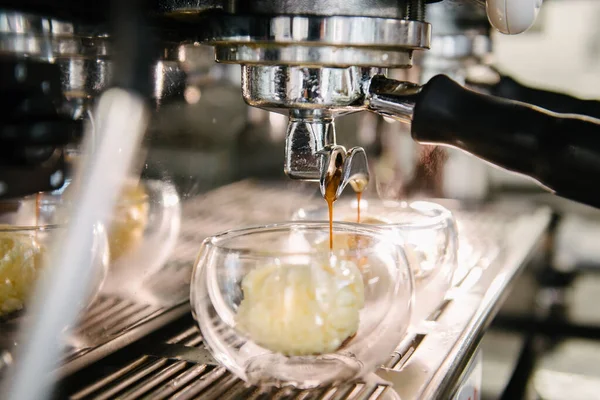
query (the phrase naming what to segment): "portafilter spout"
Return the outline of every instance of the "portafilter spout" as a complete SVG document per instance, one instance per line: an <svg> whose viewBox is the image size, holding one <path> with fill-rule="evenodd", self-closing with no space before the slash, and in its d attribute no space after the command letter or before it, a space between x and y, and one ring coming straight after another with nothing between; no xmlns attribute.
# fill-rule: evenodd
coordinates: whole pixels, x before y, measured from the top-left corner
<svg viewBox="0 0 600 400"><path fill-rule="evenodd" d="M364 86L374 75L384 72L378 68L345 67L347 68L319 67L310 68L280 65L245 65L242 69L242 93L245 101L250 105L285 114L289 117L286 136L284 172L294 180L321 181L325 173L326 163L323 158L337 142L334 121L335 117L364 109ZM368 170L361 168L362 173L368 182ZM364 151L357 151L365 158ZM344 147L344 158L347 152Z"/></svg>
<svg viewBox="0 0 600 400"><path fill-rule="evenodd" d="M329 178L337 173L340 175L340 182L336 190L335 199L339 197L349 182L356 192L362 192L369 182L369 172L366 154L363 148L355 147L347 151L345 147L336 144L336 137L334 121L333 117L322 117L320 113L291 110L288 124L285 149L285 173L292 179L320 182L321 195L325 196Z"/></svg>
<svg viewBox="0 0 600 400"><path fill-rule="evenodd" d="M285 150L285 159L284 172L292 179L315 181L319 181L322 176L323 165L321 152L327 147L336 144L336 137L334 121L332 117L325 117L315 116L314 113L303 113L298 110L292 110L290 114L287 128Z"/></svg>
<svg viewBox="0 0 600 400"><path fill-rule="evenodd" d="M366 154L363 148L359 147L354 147L347 151L344 146L336 145L327 147L320 152L323 158L320 186L321 193L325 197L329 185L333 176L339 174L340 180L335 192L335 196L333 200L337 200L341 195L348 183L356 193L362 193L365 189L369 182L370 176Z"/></svg>

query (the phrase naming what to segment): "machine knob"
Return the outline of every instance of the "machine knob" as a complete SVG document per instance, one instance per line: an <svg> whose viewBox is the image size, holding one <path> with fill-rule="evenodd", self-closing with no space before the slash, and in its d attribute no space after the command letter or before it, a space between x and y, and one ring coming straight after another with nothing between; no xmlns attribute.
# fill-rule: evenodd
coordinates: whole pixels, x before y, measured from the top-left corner
<svg viewBox="0 0 600 400"><path fill-rule="evenodd" d="M542 4L543 0L486 0L486 6L488 18L492 26L503 34L515 35L524 32L532 26L536 19Z"/></svg>

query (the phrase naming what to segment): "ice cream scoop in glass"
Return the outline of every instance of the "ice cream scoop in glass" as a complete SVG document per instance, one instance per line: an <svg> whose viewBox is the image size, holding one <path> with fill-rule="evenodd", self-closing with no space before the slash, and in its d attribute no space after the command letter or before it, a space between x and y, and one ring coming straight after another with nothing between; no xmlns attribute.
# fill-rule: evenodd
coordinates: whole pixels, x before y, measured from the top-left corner
<svg viewBox="0 0 600 400"><path fill-rule="evenodd" d="M452 278L457 264L457 235L455 221L451 212L444 207L436 203L425 201L406 202L362 199L359 204L358 200L340 199L334 204L333 221L356 221L360 203L360 220L361 224L381 227L399 236L415 279L415 304L413 314L413 323L418 324L429 316L442 302L452 282ZM293 216L293 220L328 220L327 206L296 210Z"/></svg>
<svg viewBox="0 0 600 400"><path fill-rule="evenodd" d="M108 234L111 257L111 261L107 283L107 291L112 292L130 294L149 277L161 271L174 248L179 234L181 219L181 205L179 196L173 184L167 181L145 180L128 182L124 187L112 215L108 230Z"/></svg>
<svg viewBox="0 0 600 400"><path fill-rule="evenodd" d="M144 301L152 301L151 294L140 290L144 280L161 271L176 244L179 233L181 220L181 206L179 196L173 184L167 181L141 179L129 179L122 188L106 228L110 258L109 269L104 288L104 293L125 296L144 296ZM55 213L57 207L70 207L69 188L63 193L44 194L39 201L39 216L41 220L53 223L64 223L69 215Z"/></svg>
<svg viewBox="0 0 600 400"><path fill-rule="evenodd" d="M26 308L36 283L41 276L52 273L52 265L46 265L51 244L58 239L64 230L64 224L56 224L40 216L42 194L20 198L0 201L0 319L12 318L19 311ZM106 232L101 225L90 227L93 231L93 242L88 256L93 260L93 276L89 291L89 295L84 304L80 305L82 309L92 303L103 284L107 273L108 259L108 248ZM52 205L53 210L47 212L56 213L56 205Z"/></svg>
<svg viewBox="0 0 600 400"><path fill-rule="evenodd" d="M194 269L191 285L191 302L194 316L200 327L205 343L216 359L241 379L252 384L293 385L302 389L339 381L358 379L372 372L385 361L401 341L409 325L413 294L413 279L404 254L395 237L375 227L346 223L334 223L333 233L337 240L333 250L329 249L329 224L322 222L292 222L230 231L209 238L204 241ZM352 248L338 243L354 243Z"/></svg>

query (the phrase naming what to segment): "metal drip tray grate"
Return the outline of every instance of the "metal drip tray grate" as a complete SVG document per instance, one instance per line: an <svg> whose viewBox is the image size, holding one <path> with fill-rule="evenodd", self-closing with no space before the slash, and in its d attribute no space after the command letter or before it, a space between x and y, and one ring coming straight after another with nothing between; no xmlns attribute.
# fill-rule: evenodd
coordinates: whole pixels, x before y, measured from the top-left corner
<svg viewBox="0 0 600 400"><path fill-rule="evenodd" d="M78 326L71 334L69 339L72 345L70 349L65 355L65 362L68 362L87 353L96 346L105 342L109 341L135 326L160 313L164 310L159 307L135 303L135 302L114 297L101 296L88 311L80 321Z"/></svg>
<svg viewBox="0 0 600 400"><path fill-rule="evenodd" d="M117 398L125 400L144 398L151 399L194 399L192 398L235 400L240 399L291 399L314 400L320 399L335 400L363 400L379 398L389 387L384 384L376 384L355 383L339 386L308 390L300 390L289 388L261 388L249 386L212 360L206 363L190 361L190 359L210 358L202 343L202 338L196 326L192 325L166 341L163 346L156 346L150 355L144 355L130 362L111 374L69 396L73 400L94 399L98 400ZM182 347L190 348L186 352Z"/></svg>
<svg viewBox="0 0 600 400"><path fill-rule="evenodd" d="M388 388L384 385L349 384L341 386L312 390L295 390L290 388L276 389L264 389L248 386L232 375L223 367L195 364L187 362L154 357L144 356L131 363L99 383L74 394L70 398L74 400L93 399L97 400L118 398L123 400L144 398L151 399L192 399L196 398L209 399L306 399L357 400L377 398Z"/></svg>

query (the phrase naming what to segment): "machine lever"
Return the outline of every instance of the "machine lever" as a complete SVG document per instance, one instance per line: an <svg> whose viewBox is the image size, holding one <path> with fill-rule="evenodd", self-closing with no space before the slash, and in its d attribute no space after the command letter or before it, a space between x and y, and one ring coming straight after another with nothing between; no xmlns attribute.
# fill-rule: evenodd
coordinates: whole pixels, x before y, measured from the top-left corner
<svg viewBox="0 0 600 400"><path fill-rule="evenodd" d="M500 75L498 82L490 84L467 80L466 84L470 87L491 95L535 105L558 113L562 113L583 115L596 118L600 118L600 101L580 99L566 94L529 87L506 75Z"/></svg>
<svg viewBox="0 0 600 400"><path fill-rule="evenodd" d="M597 183L600 178L600 120L580 115L559 114L526 104L477 93L463 87L446 76L438 75L418 89L414 88L403 94L400 83L380 76L373 78L367 98L367 107L371 110L387 116L395 117L395 113L400 112L399 120L411 120L411 135L417 142L447 145L459 148L506 169L532 177L558 195L596 207L600 207L600 187Z"/></svg>

